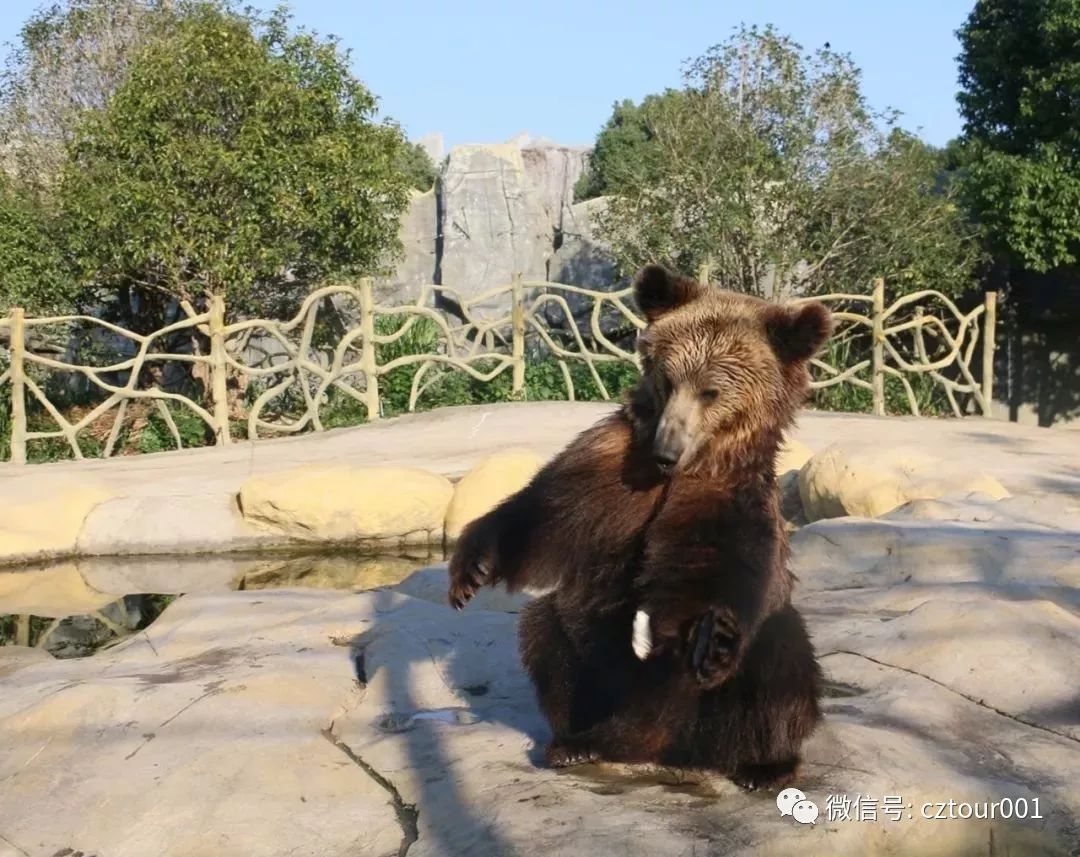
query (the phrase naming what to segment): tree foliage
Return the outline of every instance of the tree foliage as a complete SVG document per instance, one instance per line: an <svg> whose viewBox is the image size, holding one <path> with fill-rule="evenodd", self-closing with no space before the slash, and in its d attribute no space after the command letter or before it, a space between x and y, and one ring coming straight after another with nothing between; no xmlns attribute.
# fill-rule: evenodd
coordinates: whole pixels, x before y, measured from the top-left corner
<svg viewBox="0 0 1080 857"><path fill-rule="evenodd" d="M660 144L651 127L650 117L662 110L668 102L676 102L683 97L682 91L670 89L661 94L646 96L640 106L629 99L614 104L612 115L599 134L590 156L587 168L575 186L575 199L584 200L615 193L645 178L654 178L659 175L662 152Z"/></svg>
<svg viewBox="0 0 1080 857"><path fill-rule="evenodd" d="M760 294L772 286L807 291L866 290L874 276L890 277L895 287L928 287L957 291L968 285L978 253L949 184L940 182L941 156L898 128L894 114L872 112L861 93L859 72L848 57L824 49L811 54L772 28L744 28L685 67L683 89L645 101L633 110L621 105L596 142L602 176L617 176L602 186L612 195L596 226L627 272L646 261L661 260L690 272L707 266L713 278L726 286Z"/></svg>
<svg viewBox="0 0 1080 857"><path fill-rule="evenodd" d="M1080 139L1080 4L1076 0L979 0L958 34L961 43L959 104L964 121L965 170L961 186L992 247L1019 265L1041 272L1080 260Z"/></svg>
<svg viewBox="0 0 1080 857"><path fill-rule="evenodd" d="M4 178L0 200L0 258L12 275L4 286L4 299L36 306L62 307L77 293L103 298L124 323L161 323L170 301L218 291L230 291L230 306L243 312L286 313L310 285L336 276L384 271L398 255L397 225L412 186L426 191L434 184L435 167L421 147L408 143L395 123L377 118L377 100L348 70L348 55L335 40L292 29L283 9L268 15L238 8L235 0L65 0L30 17L0 77L0 165Z"/></svg>
<svg viewBox="0 0 1080 857"><path fill-rule="evenodd" d="M399 160L399 168L404 174L411 187L417 190L424 192L431 190L437 177L437 168L425 149L417 143L409 142L403 147Z"/></svg>
<svg viewBox="0 0 1080 857"><path fill-rule="evenodd" d="M0 75L0 164L6 173L26 188L44 192L52 187L80 122L89 110L101 109L126 75L131 56L153 39L162 37L175 16L174 5L166 0L70 0L64 5L56 4L39 9L26 21Z"/></svg>
<svg viewBox="0 0 1080 857"><path fill-rule="evenodd" d="M348 71L347 58L334 39L321 40L305 32L289 33L287 16L281 10L264 19L206 2L189 6L173 25L168 39L155 40L131 59L128 73L103 110L90 113L78 131L60 181L59 204L70 229L68 240L72 261L82 276L108 288L131 283L184 299L227 291L235 308L248 298L266 305L288 289L340 274L381 270L397 250L397 222L408 201L409 181L401 167L407 143L396 125L375 122L376 98Z"/></svg>
<svg viewBox="0 0 1080 857"><path fill-rule="evenodd" d="M39 198L6 178L0 177L0 272L0 313L4 313L9 306L21 306L30 314L47 313L66 310L78 292L77 285L66 269L56 233L57 225Z"/></svg>

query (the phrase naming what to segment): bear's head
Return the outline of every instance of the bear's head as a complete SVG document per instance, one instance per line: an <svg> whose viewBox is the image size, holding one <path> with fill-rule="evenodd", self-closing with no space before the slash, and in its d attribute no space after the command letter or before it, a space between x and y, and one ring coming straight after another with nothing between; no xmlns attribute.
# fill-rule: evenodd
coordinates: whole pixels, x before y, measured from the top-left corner
<svg viewBox="0 0 1080 857"><path fill-rule="evenodd" d="M634 297L647 323L637 339L643 375L629 402L639 437L651 444L652 455L662 472L715 472L718 468L736 466L757 468L774 457L785 428L791 424L809 389L808 363L832 332L832 317L822 302L783 304L707 286L654 264L641 269L633 280Z"/></svg>

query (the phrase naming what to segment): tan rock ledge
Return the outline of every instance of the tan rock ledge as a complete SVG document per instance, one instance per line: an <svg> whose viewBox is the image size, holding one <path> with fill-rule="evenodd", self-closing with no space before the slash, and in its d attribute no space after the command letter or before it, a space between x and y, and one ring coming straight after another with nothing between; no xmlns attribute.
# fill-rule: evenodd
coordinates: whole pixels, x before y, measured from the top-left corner
<svg viewBox="0 0 1080 857"><path fill-rule="evenodd" d="M799 491L808 521L840 516L878 517L913 501L981 495L996 500L1010 495L996 477L987 473L910 446L886 448L833 444L808 460L799 473Z"/></svg>
<svg viewBox="0 0 1080 857"><path fill-rule="evenodd" d="M441 542L444 519L454 488L446 477L416 468L324 466L278 472L254 477L245 482L239 492L239 508L245 520L271 532L296 540L329 543L348 541L357 543L395 541L405 544Z"/></svg>
<svg viewBox="0 0 1080 857"><path fill-rule="evenodd" d="M557 773L537 762L549 732L519 660L515 614L474 602L462 614L421 594L445 585L444 568L418 573L429 581L359 594L312 590L237 592L177 598L148 630L87 658L56 661L24 649L0 657L0 777L9 800L0 800L0 855L98 854L113 857L179 857L223 853L257 857L426 855L576 855L853 857L1011 854L1068 855L1080 847L1080 797L1074 785L1080 753L1073 716L1080 619L1033 588L1008 601L987 584L926 586L916 607L905 584L869 585L855 601L850 592L800 591L800 599L826 675L825 721L806 746L799 787L820 811L815 825L801 825L777 811L774 793L746 793L725 779L686 772L601 765ZM926 819L924 803L1025 801L1026 817ZM909 817L890 818L885 797L899 796ZM859 799L875 816L859 821ZM846 798L848 818L833 815Z"/></svg>
<svg viewBox="0 0 1080 857"><path fill-rule="evenodd" d="M456 483L445 519L445 534L448 541L456 539L469 522L481 516L526 485L546 462L544 457L526 448L503 451L492 455L482 461L472 470Z"/></svg>
<svg viewBox="0 0 1080 857"><path fill-rule="evenodd" d="M293 545L328 544L342 533L353 539L360 530L355 520L320 518L352 490L342 473L367 468L399 468L428 474L415 480L427 497L413 508L395 495L404 484L389 480L362 514L375 519L391 513L409 521L401 532L360 540L365 550L397 550L403 541L425 538L438 545L444 530L450 534L524 480L532 466L525 451L545 462L574 437L617 406L610 403L535 402L448 408L325 433L115 459L20 466L0 463L0 566L74 556L174 555L271 549ZM1023 426L983 419L943 420L803 412L778 463L791 519L801 514L798 481L792 476L811 450L820 456L831 445L840 444L849 462L861 455L875 473L890 469L890 451L910 447L913 434L919 438L919 451L961 473L987 475L1013 495L1041 494L1065 505L1080 494L1080 471L1076 466L1080 432ZM302 515L273 489L280 473L290 473L318 503ZM254 505L245 516L237 499L245 485ZM457 492L451 485L476 468L476 473ZM272 497L281 507L258 506Z"/></svg>

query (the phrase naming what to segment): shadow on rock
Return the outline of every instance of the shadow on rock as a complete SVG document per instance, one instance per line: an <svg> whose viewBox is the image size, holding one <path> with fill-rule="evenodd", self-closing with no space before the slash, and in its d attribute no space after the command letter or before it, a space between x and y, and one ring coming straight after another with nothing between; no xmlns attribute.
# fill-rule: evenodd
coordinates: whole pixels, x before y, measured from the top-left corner
<svg viewBox="0 0 1080 857"><path fill-rule="evenodd" d="M493 782L505 782L507 768L524 771L534 766L537 747L547 740L545 724L535 704L532 689L518 662L515 615L487 610L459 615L429 601L385 589L366 594L373 602L371 626L350 641L358 680L364 688L362 704L339 725L335 736L358 762L385 777L400 817L412 813L422 853L512 855L518 851L501 835L493 817L478 812L477 793L492 787L492 778L483 769L501 768Z"/></svg>

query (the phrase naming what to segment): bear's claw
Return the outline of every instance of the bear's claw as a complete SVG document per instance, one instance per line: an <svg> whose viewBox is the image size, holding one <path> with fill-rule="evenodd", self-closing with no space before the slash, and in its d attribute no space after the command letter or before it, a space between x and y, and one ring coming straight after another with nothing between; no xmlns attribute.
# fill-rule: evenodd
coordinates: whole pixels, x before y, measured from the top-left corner
<svg viewBox="0 0 1080 857"><path fill-rule="evenodd" d="M783 762L740 766L730 778L734 783L749 791L755 791L759 789L777 790L782 789L791 784L795 779L798 772L799 764L798 758Z"/></svg>
<svg viewBox="0 0 1080 857"><path fill-rule="evenodd" d="M638 660L644 660L648 658L653 648L651 621L649 614L643 610L638 610L634 619L632 635L632 648Z"/></svg>
<svg viewBox="0 0 1080 857"><path fill-rule="evenodd" d="M461 610L475 595L478 590L490 577L490 569L484 560L473 560L460 565L454 564L450 568L451 583L448 596L449 603L455 610Z"/></svg>
<svg viewBox="0 0 1080 857"><path fill-rule="evenodd" d="M741 635L736 618L730 609L725 607L714 607L706 613L691 630L690 639L691 667L699 683L708 689L717 687L729 678L735 668Z"/></svg>
<svg viewBox="0 0 1080 857"><path fill-rule="evenodd" d="M545 759L548 765L553 768L564 768L593 763L600 761L600 755L586 743L574 741L554 741L545 749Z"/></svg>

